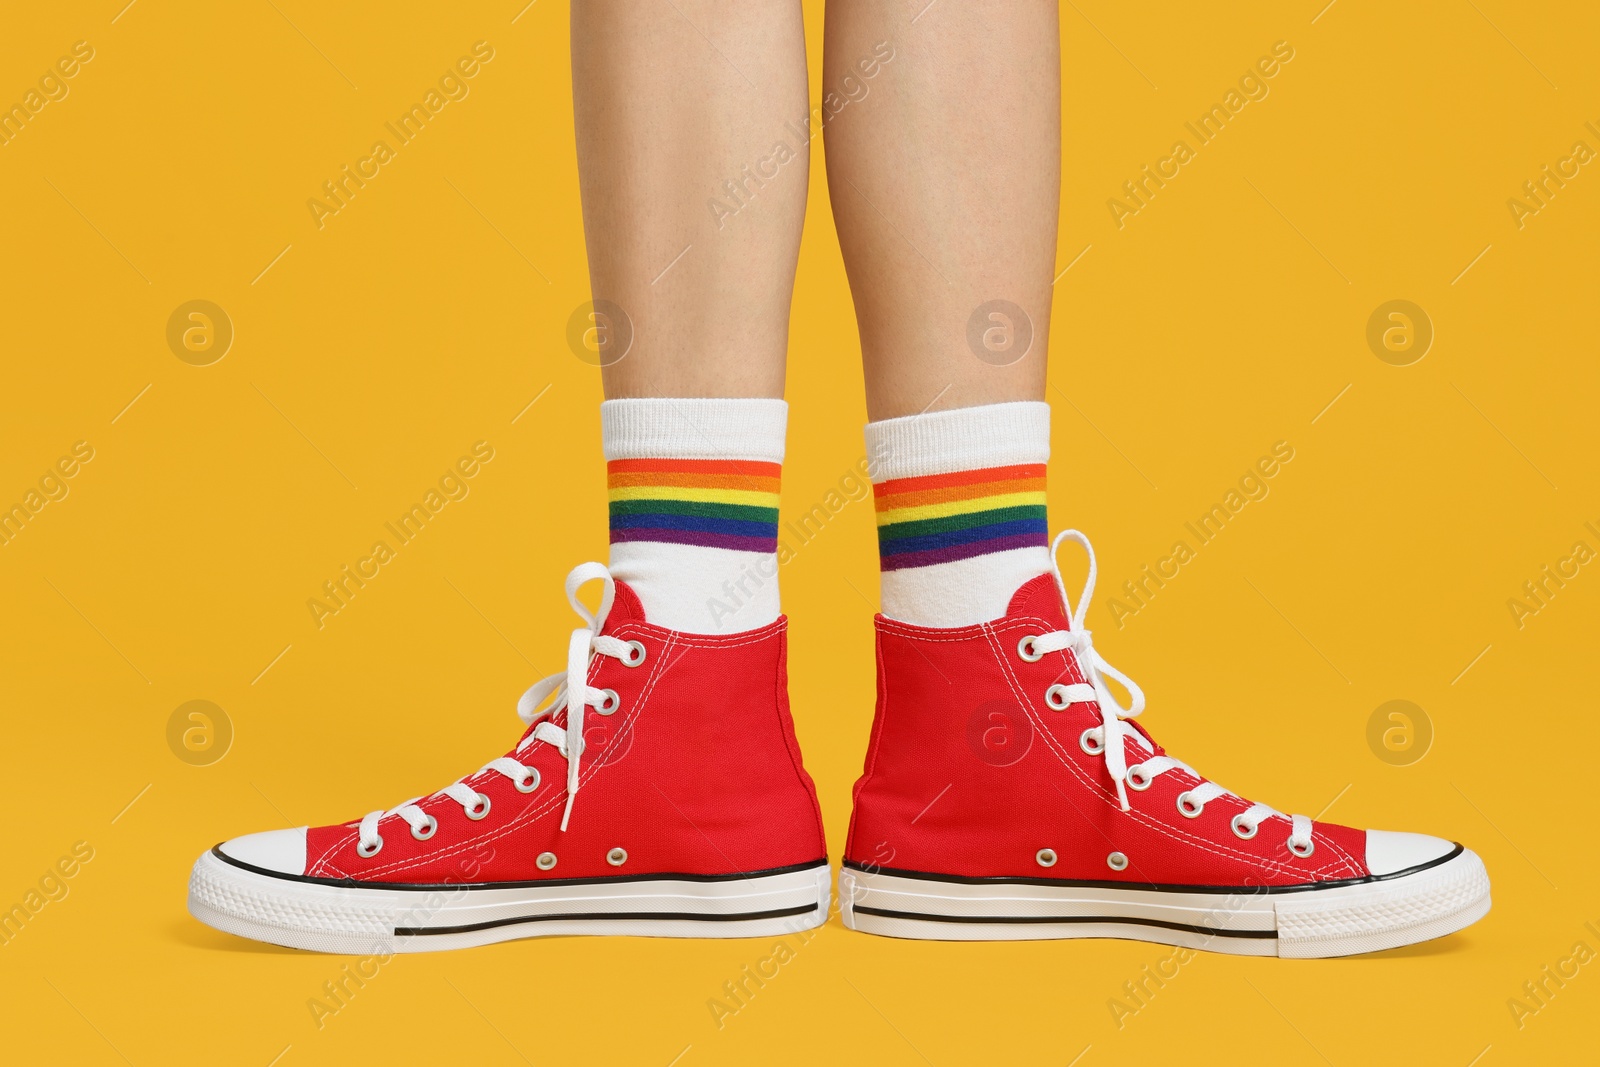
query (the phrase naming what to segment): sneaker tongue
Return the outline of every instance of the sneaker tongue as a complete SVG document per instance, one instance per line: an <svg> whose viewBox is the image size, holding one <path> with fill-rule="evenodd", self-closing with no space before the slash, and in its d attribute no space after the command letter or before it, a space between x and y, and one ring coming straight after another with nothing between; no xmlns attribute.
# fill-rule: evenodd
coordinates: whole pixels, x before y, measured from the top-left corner
<svg viewBox="0 0 1600 1067"><path fill-rule="evenodd" d="M1006 616L1024 616L1041 618L1063 630L1072 630L1069 616L1053 576L1047 572L1024 583L1011 598ZM1165 755L1165 751L1135 719L1124 719L1125 723L1145 739L1149 746L1149 751L1130 757L1130 763L1136 760Z"/></svg>
<svg viewBox="0 0 1600 1067"><path fill-rule="evenodd" d="M628 622L647 622L642 604L636 593L624 581L616 580L612 607L607 617L605 630L609 631L619 623Z"/></svg>
<svg viewBox="0 0 1600 1067"><path fill-rule="evenodd" d="M604 633L613 632L618 625L627 622L647 622L639 596L623 581L615 579L612 605L603 628ZM538 721L548 721L565 730L567 719L566 705L564 701L548 708L548 714L527 727L519 739L519 745L508 754L513 758L519 758L519 751L525 753L520 746L534 730Z"/></svg>
<svg viewBox="0 0 1600 1067"><path fill-rule="evenodd" d="M1045 572L1020 586L1009 601L1007 616L1026 616L1042 618L1056 625L1060 630L1071 630L1070 621L1061 599L1059 590L1052 575Z"/></svg>

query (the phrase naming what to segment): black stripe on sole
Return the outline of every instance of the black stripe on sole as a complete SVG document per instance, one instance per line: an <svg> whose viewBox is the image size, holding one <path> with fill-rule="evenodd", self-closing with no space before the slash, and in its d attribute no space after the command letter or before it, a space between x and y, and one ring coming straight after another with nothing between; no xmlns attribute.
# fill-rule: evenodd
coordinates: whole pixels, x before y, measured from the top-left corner
<svg viewBox="0 0 1600 1067"><path fill-rule="evenodd" d="M507 918L454 926L416 928L396 927L393 936L418 936L463 933L518 924L557 921L594 920L637 920L726 922L768 919L798 915L818 911L817 902L788 908L754 912L723 914L714 914L683 912L595 912L550 914Z"/></svg>
<svg viewBox="0 0 1600 1067"><path fill-rule="evenodd" d="M703 883L740 881L815 869L829 865L826 858L774 868L741 873L709 875L665 872L586 878L576 878L474 883L400 883L371 880L365 881L349 877L337 878L289 874L260 867L237 859L224 853L220 844L210 850L212 855L231 866L259 875L289 881L354 889L447 892L619 884L647 881L677 881Z"/></svg>
<svg viewBox="0 0 1600 1067"><path fill-rule="evenodd" d="M1435 859L1392 873L1278 886L1256 885L1229 886L1145 883L1125 881L1072 879L1025 876L981 877L934 873L860 864L847 859L842 862L842 869L868 874L967 885L1026 885L1071 888L1109 889L1148 892L1211 893L1249 895L1268 895L1322 890L1385 881L1408 876L1446 863L1462 854L1466 849L1459 843L1454 843L1451 851Z"/></svg>
<svg viewBox="0 0 1600 1067"><path fill-rule="evenodd" d="M1116 916L1055 916L1035 917L1013 916L960 916L907 912L856 905L853 910L857 913L887 918L959 924L993 924L1016 925L1053 924L1116 924L1145 926L1213 936L1262 939L1277 939L1277 930L1232 930L1159 920Z"/></svg>

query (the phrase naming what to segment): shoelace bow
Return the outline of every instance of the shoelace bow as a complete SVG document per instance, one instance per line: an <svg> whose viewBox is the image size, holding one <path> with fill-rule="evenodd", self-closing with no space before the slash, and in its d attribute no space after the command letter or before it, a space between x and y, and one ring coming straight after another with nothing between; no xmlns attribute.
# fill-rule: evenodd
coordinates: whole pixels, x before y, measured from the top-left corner
<svg viewBox="0 0 1600 1067"><path fill-rule="evenodd" d="M566 670L539 680L526 690L518 702L517 714L524 724L535 727L516 746L518 755L539 741L554 746L567 762L567 798L560 830L566 831L580 783L584 712L587 707L615 709L616 693L587 685L591 655L609 655L635 667L645 658L643 645L601 634L615 597L615 582L605 565L591 562L579 565L570 572L565 583L567 599L587 625L574 629L569 639ZM540 784L538 771L507 755L490 761L481 768L430 796L448 796L460 803L468 819L482 819L489 811L489 798L465 783L467 779L491 770L513 780L519 792L530 793ZM364 856L374 856L383 843L377 825L385 816L394 815L406 821L417 840L428 840L436 831L438 822L417 806L422 797L415 797L392 809L370 812L359 822L358 851ZM592 614L577 596L579 588L597 578L605 583L598 609ZM566 728L556 725L549 717L564 706L566 711ZM548 706L540 708L553 695Z"/></svg>
<svg viewBox="0 0 1600 1067"><path fill-rule="evenodd" d="M1061 542L1068 539L1083 546L1090 560L1084 587L1071 616L1071 629L1025 638L1023 644L1035 659L1046 653L1071 649L1087 682L1052 686L1047 696L1058 709L1077 702L1094 702L1100 711L1101 725L1086 732L1084 747L1089 750L1088 740L1099 746L1116 787L1120 808L1130 810L1126 789L1130 780L1136 790L1145 788L1156 776L1177 768L1200 781L1199 785L1182 793L1177 799L1180 812L1189 818L1198 817L1208 801L1224 795L1245 799L1216 783L1206 780L1188 764L1168 755L1155 755L1153 746L1140 731L1128 724L1145 709L1145 697L1139 686L1100 655L1084 622L1097 577L1096 557L1088 537L1073 528L1059 533L1051 545L1051 570L1064 605L1072 606L1055 556ZM1298 856L1310 855L1312 819L1299 813L1291 816L1256 801L1232 820L1232 831L1243 840L1254 836L1261 821L1273 817L1290 819L1291 828L1287 846ZM1129 767L1123 740L1131 740L1151 756ZM1129 693L1130 705L1123 707L1114 697L1104 679L1114 680Z"/></svg>

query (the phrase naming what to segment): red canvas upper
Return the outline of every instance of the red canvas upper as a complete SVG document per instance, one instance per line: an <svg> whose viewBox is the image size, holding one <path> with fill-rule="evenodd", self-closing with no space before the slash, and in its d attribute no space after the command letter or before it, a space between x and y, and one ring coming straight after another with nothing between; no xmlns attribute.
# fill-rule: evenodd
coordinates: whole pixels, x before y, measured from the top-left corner
<svg viewBox="0 0 1600 1067"><path fill-rule="evenodd" d="M636 595L620 581L602 633L644 644L647 658L635 668L603 654L591 657L587 684L617 692L621 706L610 716L587 710L580 784L566 831L559 829L566 800L567 762L553 745L538 741L509 755L540 773L540 786L529 794L519 793L510 777L489 770L463 779L493 802L483 820L468 820L459 802L435 795L416 802L439 826L430 840L416 841L404 820L390 814L379 823L384 846L370 859L357 855L357 821L308 830L306 876L420 884L555 880L653 874L723 875L761 871L825 860L826 850L814 786L802 765L787 698L785 617L757 630L724 636L675 632L648 623ZM618 868L605 859L614 847L627 850L626 866ZM534 860L546 851L559 858L553 869L541 870ZM548 718L565 728L565 707Z"/></svg>
<svg viewBox="0 0 1600 1067"><path fill-rule="evenodd" d="M1365 830L1314 822L1312 855L1300 859L1285 847L1290 825L1286 816L1263 819L1254 838L1242 841L1230 828L1230 820L1250 804L1228 794L1209 801L1195 819L1178 813L1176 797L1202 781L1177 768L1155 776L1147 790L1126 790L1131 810L1123 811L1104 756L1086 753L1079 738L1103 722L1097 702L1077 702L1053 711L1043 696L1050 685L1085 682L1074 651L1049 652L1029 663L1017 651L1022 637L1072 628L1052 574L1044 574L1020 587L1002 619L962 628L932 629L877 616L878 702L864 773L855 786L854 810L844 859L858 867L978 878L1017 877L1159 885L1272 886L1365 876ZM1123 741L1129 767L1163 753ZM1129 858L1125 870L1112 870L1106 859L1115 850ZM1040 849L1052 849L1059 858L1047 868L1037 858Z"/></svg>

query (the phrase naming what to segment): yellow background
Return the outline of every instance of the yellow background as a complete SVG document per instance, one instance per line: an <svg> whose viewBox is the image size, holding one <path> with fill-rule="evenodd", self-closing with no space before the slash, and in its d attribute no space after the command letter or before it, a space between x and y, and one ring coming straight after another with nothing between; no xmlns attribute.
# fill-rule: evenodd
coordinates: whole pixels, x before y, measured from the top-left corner
<svg viewBox="0 0 1600 1067"><path fill-rule="evenodd" d="M1088 530L1100 551L1103 587L1091 617L1105 652L1151 694L1146 721L1169 748L1224 783L1287 810L1462 839L1486 858L1496 900L1488 919L1445 942L1324 963L1198 956L1119 1029L1107 1002L1170 949L1126 941L924 944L852 935L834 920L719 1030L706 1003L772 947L760 941L544 940L393 960L319 1030L306 1004L347 961L251 944L201 927L183 906L190 862L217 839L260 828L341 820L441 785L506 747L516 695L556 666L571 619L559 589L570 565L606 552L596 373L565 346L567 317L588 296L572 138L566 12L561 4L359 5L106 1L7 8L0 38L0 103L18 99L79 39L96 55L0 154L4 252L0 259L0 504L16 502L80 439L96 455L0 554L4 814L0 906L19 902L79 840L95 855L0 953L0 1030L10 1058L74 1063L607 1062L648 1064L1001 1062L1535 1063L1593 1056L1600 964L1590 963L1519 1029L1506 1002L1581 941L1600 951L1592 760L1599 567L1591 562L1519 630L1506 602L1600 523L1593 304L1600 176L1592 162L1519 230L1505 202L1600 124L1593 6L1463 2L1125 6L1098 0L1063 5L1065 178L1052 364L1052 520ZM852 503L783 570L798 728L838 858L871 714L875 559L870 508ZM850 301L830 219L818 143L792 330L785 517L808 511L860 457L864 411ZM470 490L319 631L304 605L479 439L496 449ZM1118 632L1104 603L1280 439L1296 450L1270 488ZM319 231L305 204L480 39L496 52L470 88ZM1296 50L1270 87L1120 231L1105 204L1280 39ZM1425 308L1437 337L1420 363L1390 367L1366 347L1367 317L1391 298ZM236 337L220 363L191 367L166 346L167 317L192 298L225 308ZM167 746L168 717L196 698L222 707L236 735L219 763L187 766ZM1394 767L1367 746L1368 717L1392 698L1417 703L1436 735L1424 759ZM815 98L823 4L806 2Z"/></svg>

